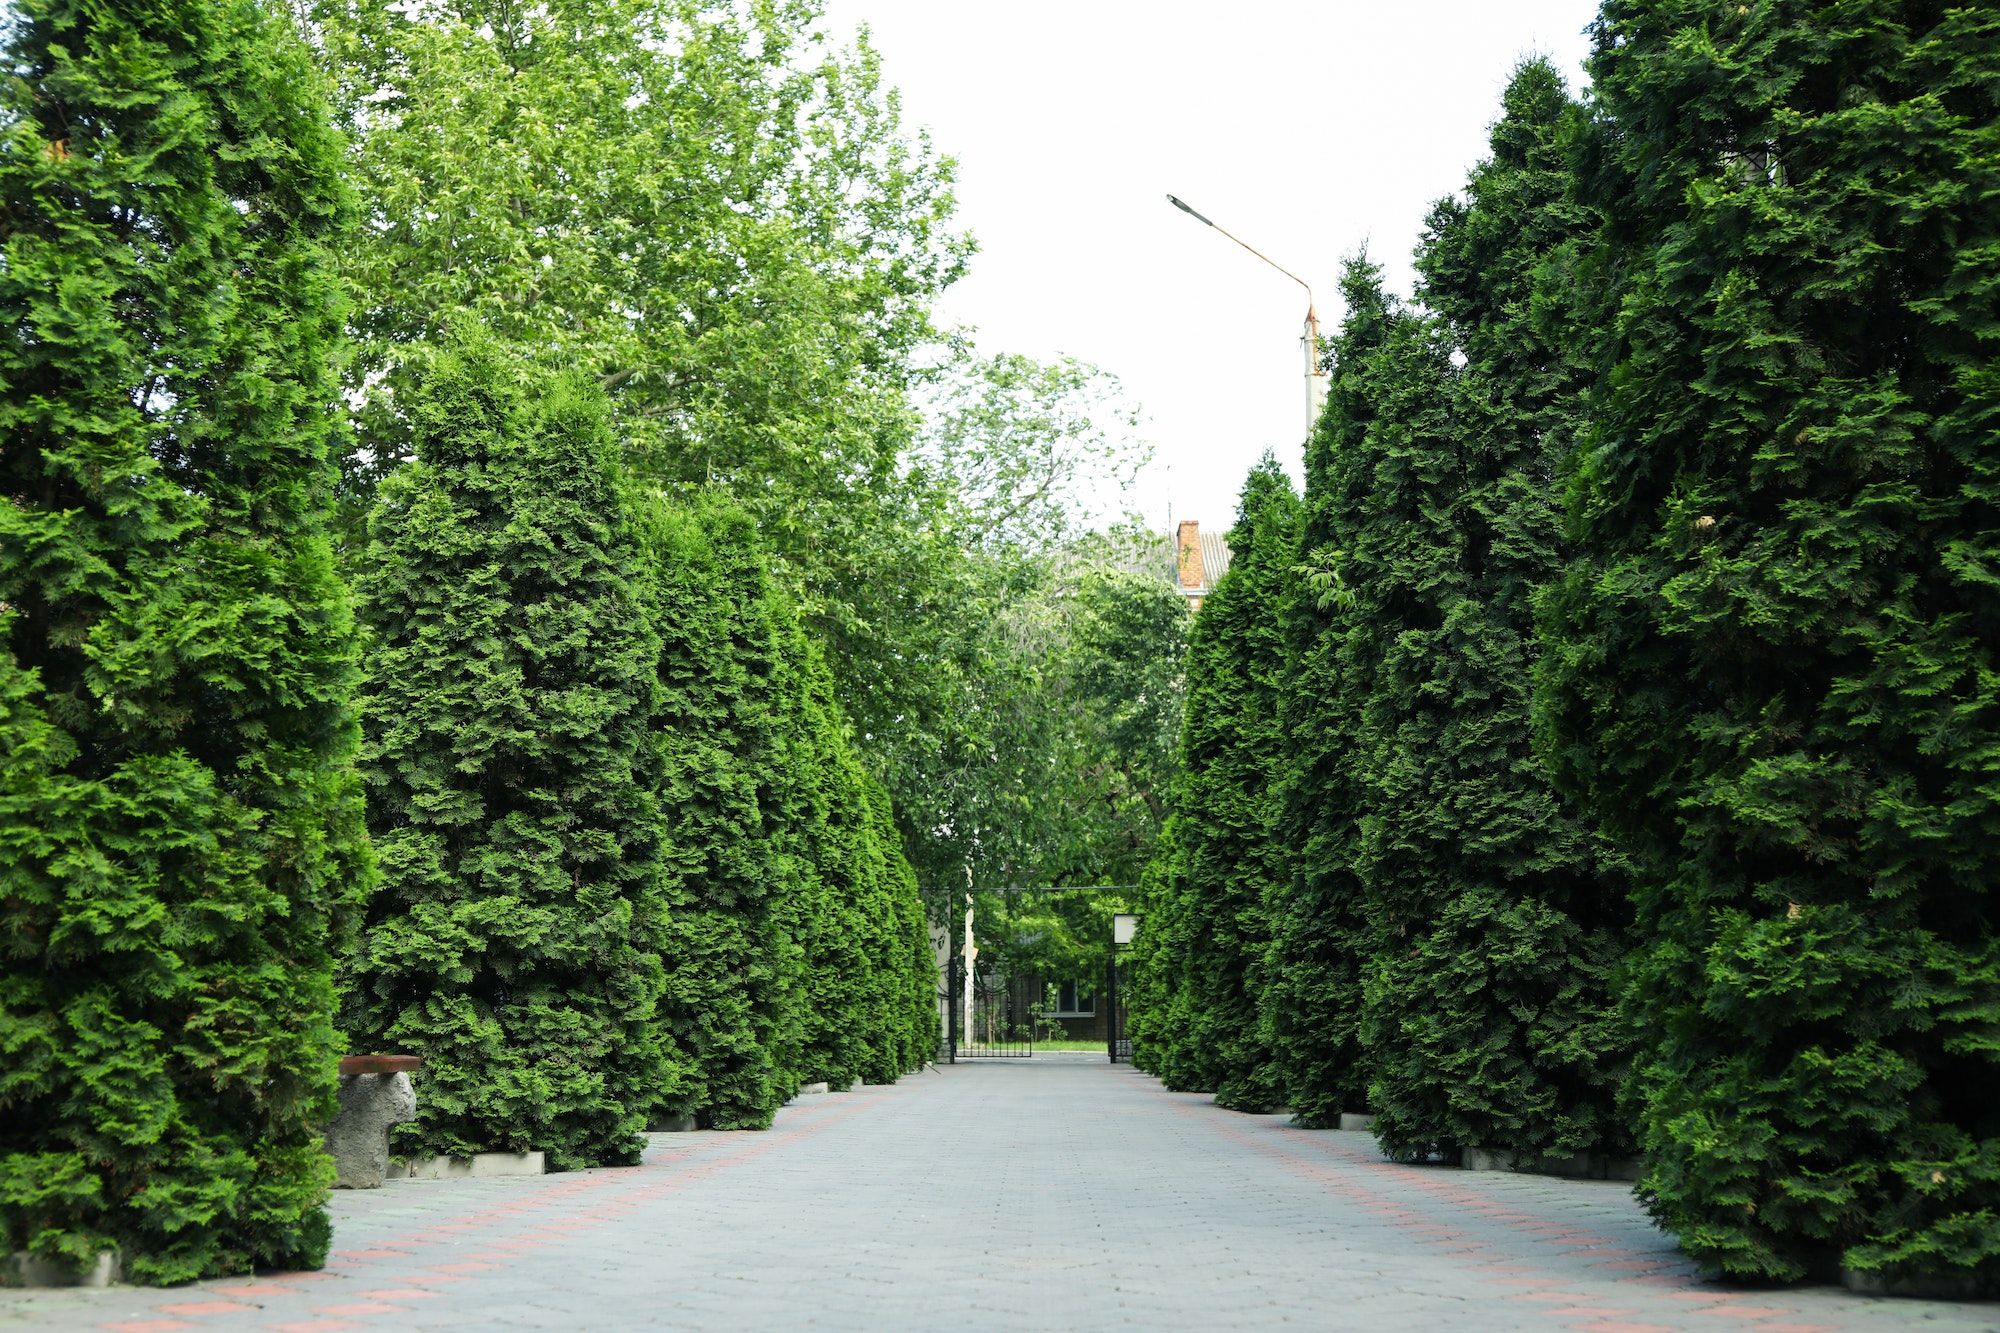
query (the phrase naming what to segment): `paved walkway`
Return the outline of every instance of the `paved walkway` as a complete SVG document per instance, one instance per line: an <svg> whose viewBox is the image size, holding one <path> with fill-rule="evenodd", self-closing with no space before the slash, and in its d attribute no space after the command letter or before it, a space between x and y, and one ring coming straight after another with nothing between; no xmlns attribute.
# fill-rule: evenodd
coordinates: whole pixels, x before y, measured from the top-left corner
<svg viewBox="0 0 2000 1333"><path fill-rule="evenodd" d="M1280 1117L1235 1115L1100 1057L1041 1057L915 1074L898 1085L803 1099L770 1132L657 1135L642 1167L530 1178L397 1183L378 1191L335 1193L335 1252L323 1273L207 1282L177 1289L0 1293L0 1325L165 1332L169 1330L481 1328L1180 1329L1556 1330L1596 1333L1833 1333L1837 1330L2000 1331L2000 1305L1862 1299L1831 1288L1747 1292L1706 1285L1645 1220L1622 1185L1388 1165L1365 1134L1293 1130Z"/></svg>

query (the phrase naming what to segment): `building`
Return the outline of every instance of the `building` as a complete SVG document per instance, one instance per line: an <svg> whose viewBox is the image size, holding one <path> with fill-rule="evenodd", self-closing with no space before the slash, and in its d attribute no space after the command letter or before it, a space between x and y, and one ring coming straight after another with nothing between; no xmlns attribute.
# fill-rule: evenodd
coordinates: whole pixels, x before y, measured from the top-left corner
<svg viewBox="0 0 2000 1333"><path fill-rule="evenodd" d="M1176 560L1179 588L1183 595L1191 598L1191 609L1198 610L1204 597L1211 592L1230 565L1232 554L1224 534L1201 534L1198 520L1187 519L1178 524Z"/></svg>

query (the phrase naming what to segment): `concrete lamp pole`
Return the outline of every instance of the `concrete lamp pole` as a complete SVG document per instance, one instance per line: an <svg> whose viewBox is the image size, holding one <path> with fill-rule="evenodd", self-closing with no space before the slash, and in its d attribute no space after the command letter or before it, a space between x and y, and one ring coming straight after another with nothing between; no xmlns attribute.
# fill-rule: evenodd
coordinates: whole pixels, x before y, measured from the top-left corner
<svg viewBox="0 0 2000 1333"><path fill-rule="evenodd" d="M1326 397L1326 378L1320 364L1319 324L1310 285L1205 216L1176 196L1169 194L1165 197L1172 205L1231 240L1272 268L1305 288L1308 300L1302 343L1305 358L1307 431L1309 437Z"/></svg>

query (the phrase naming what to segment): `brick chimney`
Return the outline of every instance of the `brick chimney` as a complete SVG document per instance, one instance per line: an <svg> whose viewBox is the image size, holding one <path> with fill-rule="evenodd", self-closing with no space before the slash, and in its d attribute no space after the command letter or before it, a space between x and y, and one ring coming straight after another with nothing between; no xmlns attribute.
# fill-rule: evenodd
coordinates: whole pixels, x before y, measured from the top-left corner
<svg viewBox="0 0 2000 1333"><path fill-rule="evenodd" d="M1179 584L1183 590L1202 589L1205 585L1205 572L1197 520L1183 520L1178 524L1177 564ZM1201 599L1194 597L1191 608L1198 611Z"/></svg>

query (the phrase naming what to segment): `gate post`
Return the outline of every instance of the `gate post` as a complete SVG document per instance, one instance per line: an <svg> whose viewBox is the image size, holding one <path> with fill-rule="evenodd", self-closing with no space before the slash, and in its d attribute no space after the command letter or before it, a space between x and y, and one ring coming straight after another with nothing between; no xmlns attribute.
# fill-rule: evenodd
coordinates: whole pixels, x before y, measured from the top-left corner
<svg viewBox="0 0 2000 1333"><path fill-rule="evenodd" d="M955 946L949 960L949 976L947 1010L948 1058L947 1063L955 1064L959 1045L960 1007L958 1001L961 961Z"/></svg>
<svg viewBox="0 0 2000 1333"><path fill-rule="evenodd" d="M1118 1063L1117 1041L1118 1037L1118 1005L1116 945L1114 945L1107 964L1106 1005L1106 1021L1107 1055L1110 1063Z"/></svg>

